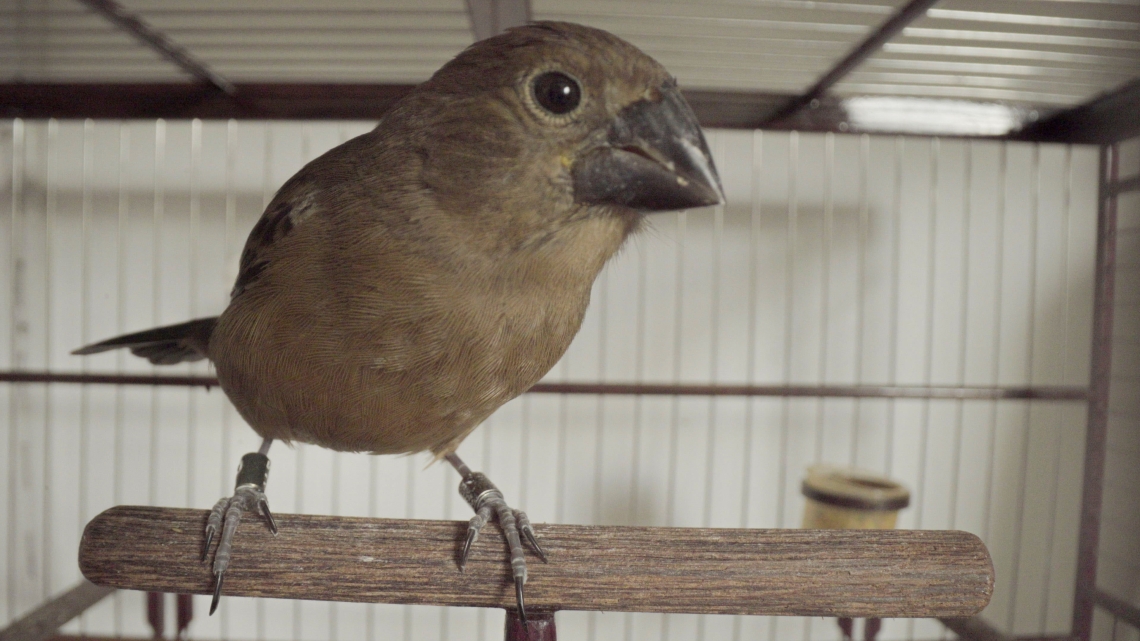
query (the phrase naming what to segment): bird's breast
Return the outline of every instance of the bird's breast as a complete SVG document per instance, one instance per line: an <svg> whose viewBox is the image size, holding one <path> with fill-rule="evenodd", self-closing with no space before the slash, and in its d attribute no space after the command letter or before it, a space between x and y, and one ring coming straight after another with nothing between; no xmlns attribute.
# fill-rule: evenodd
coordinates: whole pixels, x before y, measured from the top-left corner
<svg viewBox="0 0 1140 641"><path fill-rule="evenodd" d="M582 323L594 277L622 240L587 228L581 233L460 269L433 272L430 264L379 258L373 263L358 257L353 263L355 271L341 270L336 279L326 278L319 268L278 282L276 273L267 270L257 292L251 291L236 299L222 316L210 348L224 388L244 417L263 436L314 443L337 450L394 453L422 451L447 452L497 408L535 384L563 355Z"/></svg>

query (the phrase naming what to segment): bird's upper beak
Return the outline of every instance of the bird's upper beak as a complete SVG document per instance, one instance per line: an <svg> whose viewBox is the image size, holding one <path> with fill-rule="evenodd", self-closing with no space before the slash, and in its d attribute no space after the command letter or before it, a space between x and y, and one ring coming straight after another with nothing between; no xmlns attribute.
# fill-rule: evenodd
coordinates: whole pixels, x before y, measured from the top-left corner
<svg viewBox="0 0 1140 641"><path fill-rule="evenodd" d="M641 100L626 107L609 124L603 141L578 158L571 167L575 199L578 203L621 205L644 211L669 211L724 203L723 191L707 145L693 112L675 86L667 85L661 88L661 99L657 101Z"/></svg>

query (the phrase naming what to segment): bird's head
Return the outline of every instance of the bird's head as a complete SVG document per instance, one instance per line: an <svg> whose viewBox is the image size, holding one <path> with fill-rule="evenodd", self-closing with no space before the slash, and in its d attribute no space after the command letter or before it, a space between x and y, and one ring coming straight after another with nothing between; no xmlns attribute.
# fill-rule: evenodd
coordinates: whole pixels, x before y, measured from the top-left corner
<svg viewBox="0 0 1140 641"><path fill-rule="evenodd" d="M439 193L455 192L470 200L517 200L517 209L533 211L539 200L564 217L616 213L635 218L644 212L669 211L723 203L723 193L710 153L695 116L677 88L676 80L657 62L632 45L604 31L569 23L539 22L475 43L438 71L420 90L431 99L427 177Z"/></svg>

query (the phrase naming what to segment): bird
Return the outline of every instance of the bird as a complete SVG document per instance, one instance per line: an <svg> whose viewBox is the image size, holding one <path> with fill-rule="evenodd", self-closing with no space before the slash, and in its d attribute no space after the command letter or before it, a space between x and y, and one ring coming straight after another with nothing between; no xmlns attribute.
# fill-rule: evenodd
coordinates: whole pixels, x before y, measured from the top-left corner
<svg viewBox="0 0 1140 641"><path fill-rule="evenodd" d="M248 236L228 305L220 315L115 337L73 351L80 356L124 347L158 365L210 359L224 394L263 441L259 452L243 455L233 496L219 500L206 522L204 562L215 536L213 614L232 554L232 538L245 511L259 512L275 534L277 530L265 493L272 441L310 443L337 451L395 454L427 452L450 463L461 476L460 493L474 509L458 564L461 571L482 526L496 518L508 541L519 616L525 622L526 543L546 562L526 513L512 508L487 476L470 470L455 452L461 441L500 406L529 389L557 363L580 328L597 274L652 213L723 204L723 190L703 133L674 76L637 47L606 31L565 22L534 22L470 45L387 111L374 129L315 158L282 185Z"/></svg>

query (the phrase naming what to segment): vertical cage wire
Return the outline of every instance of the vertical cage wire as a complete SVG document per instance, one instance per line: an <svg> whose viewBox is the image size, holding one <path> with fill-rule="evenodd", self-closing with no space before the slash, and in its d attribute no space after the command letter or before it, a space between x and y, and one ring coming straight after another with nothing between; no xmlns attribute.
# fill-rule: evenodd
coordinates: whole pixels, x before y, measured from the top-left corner
<svg viewBox="0 0 1140 641"><path fill-rule="evenodd" d="M59 122L53 119L48 122L47 156L48 160L46 170L48 178L46 197L44 247L45 264L43 317L45 328L43 346L45 366L49 369L53 367L51 331L53 317L51 308L53 276L52 264L54 255L53 246L57 210L58 206ZM44 392L43 456L42 465L43 511L42 520L43 540L41 552L42 584L42 600L50 598L52 569L51 556L54 529L51 523L51 515L53 511L53 498L47 490L51 485L53 428L52 413L52 389Z"/></svg>
<svg viewBox="0 0 1140 641"><path fill-rule="evenodd" d="M904 138L898 135L895 139L893 160L894 164L894 175L892 209L892 235L891 286L889 304L889 347L887 373L887 379L891 385L897 384L898 341L899 278L901 266L901 239L902 203ZM892 475L894 456L893 446L894 441L896 402L892 399L888 403L884 460L884 474L889 477Z"/></svg>
<svg viewBox="0 0 1140 641"><path fill-rule="evenodd" d="M940 140L933 137L929 142L928 152L929 190L929 224L927 251L928 261L926 280L927 291L924 345L925 357L923 379L924 384L929 385L933 382L936 283L937 258L939 257L937 235L939 220L938 189ZM927 449L929 440L931 403L929 399L922 401L919 449L919 473L916 479L915 496L916 511L915 526L921 529L923 521L923 507L925 497Z"/></svg>
<svg viewBox="0 0 1140 641"><path fill-rule="evenodd" d="M959 295L959 347L956 382L960 386L964 386L966 382L969 299L971 270L970 269L970 244L971 230L974 141L968 141L965 147L962 212L962 238L960 258L961 263L960 272L961 285ZM961 464L962 439L964 415L964 401L957 401L955 405L953 450L952 457L952 468L955 472L951 479L949 498L950 516L949 527L954 530L957 519L957 502Z"/></svg>
<svg viewBox="0 0 1140 641"><path fill-rule="evenodd" d="M8 342L11 367L18 368L24 366L19 357L17 341L18 312L21 295L20 280L16 275L21 268L18 257L21 248L17 239L23 232L24 185L26 152L25 125L22 119L14 119L12 127L11 172L11 199L9 225L8 267L12 280L9 286L10 308L8 314L8 323L11 333ZM14 495L18 481L16 461L18 444L19 420L15 390L10 387L7 391L8 407L8 483L6 559L8 571L6 608L9 619L16 617L17 607L16 600L17 588L16 563L17 507Z"/></svg>
<svg viewBox="0 0 1140 641"><path fill-rule="evenodd" d="M930 385L933 377L936 269L938 248L936 240L938 220L938 174L939 138L933 138L928 141L927 154L927 166L929 186L927 204L929 211L928 218L926 279L925 323L922 384ZM918 453L919 461L913 494L915 515L915 528L922 528L926 474L927 448L929 437L931 404L929 399L921 401ZM916 621L907 620L907 637L915 638Z"/></svg>
<svg viewBox="0 0 1140 641"><path fill-rule="evenodd" d="M712 273L711 278L710 301L708 313L710 338L709 353L709 383L715 385L719 380L717 364L719 360L720 288L724 225L724 205L718 205L713 208L713 230L711 262ZM714 475L717 438L717 399L709 397L706 419L708 427L706 441L704 504L701 523L703 527L712 527L714 496ZM713 152L716 157L723 158L724 152L723 137L714 133L712 140ZM703 626L698 631L703 640Z"/></svg>
<svg viewBox="0 0 1140 641"><path fill-rule="evenodd" d="M1070 219L1070 212L1072 193L1072 147L1066 147L1064 158L1064 173L1062 213L1062 227L1064 231L1064 243L1060 258L1062 265L1061 273L1068 274L1069 269L1069 254L1071 250ZM1046 630L1051 587L1052 564L1047 563L1044 567L1043 589L1040 605L1039 629ZM1056 528L1057 510L1056 501L1049 501L1048 508L1047 527L1044 534L1046 538L1045 558L1052 558L1053 554L1054 532ZM1057 444L1056 453L1051 459L1049 495L1056 496L1060 482L1060 433L1056 437ZM1062 284L1062 298L1065 302L1063 318L1063 334L1066 338L1065 346L1068 353L1068 338L1070 331L1071 315L1069 310L1070 294L1068 277ZM1061 381L1068 382L1068 358L1061 360Z"/></svg>
<svg viewBox="0 0 1140 641"><path fill-rule="evenodd" d="M995 227L997 235L995 246L995 260L996 264L993 308L1000 310L1003 293L1004 243L1005 215L1006 205L1007 147L1003 144L1000 149L998 182L999 188ZM993 482L996 460L995 454L998 431L998 402L992 400L990 418L990 441L987 450L988 455L987 476L985 484L986 491L983 515L982 537L984 541L992 540L991 521L993 497ZM995 331L993 335L992 354L1000 354L1002 345L1002 316L999 312L995 317ZM996 386L1000 381L1000 361L995 357L992 362L991 383Z"/></svg>
<svg viewBox="0 0 1140 641"><path fill-rule="evenodd" d="M822 187L823 205L821 234L822 238L820 282L819 333L819 352L817 360L818 378L820 386L828 383L828 349L830 324L829 320L830 304L832 235L834 224L834 171L835 137L833 133L827 132L824 139L823 183ZM821 398L814 401L816 405L814 443L814 461L818 463L824 460L824 425L826 400Z"/></svg>
<svg viewBox="0 0 1140 641"><path fill-rule="evenodd" d="M261 201L261 210L267 208L276 190L276 183L272 170L274 158L275 127L273 122L265 122L263 128ZM257 639L261 641L267 638L267 607L264 600L260 599L257 602ZM301 472L299 468L294 473L299 477ZM300 513L299 506L295 508ZM228 491L228 487L223 488Z"/></svg>
<svg viewBox="0 0 1140 641"><path fill-rule="evenodd" d="M787 214L785 248L784 319L784 333L782 371L782 380L786 385L792 382L793 364L794 304L793 291L797 274L795 256L798 239L798 199L799 133L792 131L788 140ZM781 453L777 481L777 502L776 519L777 527L788 527L785 513L786 503L787 460L790 424L791 400L784 398L781 402L781 416L779 449Z"/></svg>
<svg viewBox="0 0 1140 641"><path fill-rule="evenodd" d="M200 192L202 153L202 121L194 118L190 123L189 211L188 212L189 226L187 237L188 251L187 287L189 301L188 310L190 319L198 317L198 297L199 293L198 278L200 236L199 232L201 211ZM197 390L187 389L186 487L186 506L194 505L196 481L196 461L198 457L195 435L197 428L197 401L199 397Z"/></svg>
<svg viewBox="0 0 1140 641"><path fill-rule="evenodd" d="M162 272L161 268L164 263L165 194L166 144L166 121L160 119L155 122L154 134L152 236L152 326L159 326L162 322L161 310ZM153 388L150 394L150 456L148 482L148 502L152 505L158 504L160 465L160 390ZM164 606L164 597L160 596L158 602L160 609Z"/></svg>
<svg viewBox="0 0 1140 641"><path fill-rule="evenodd" d="M862 133L859 137L858 166L859 170L857 240L855 256L856 265L854 335L854 357L855 369L852 382L857 385L862 384L864 376L864 323L866 314L864 296L867 276L865 254L867 250L870 211L869 194L870 136ZM863 406L861 399L855 399L851 425L851 446L848 464L854 467L857 463L860 429L860 418L862 414Z"/></svg>
<svg viewBox="0 0 1140 641"><path fill-rule="evenodd" d="M751 164L749 192L750 196L748 225L749 245L747 260L748 277L747 282L747 314L745 326L747 330L745 370L745 383L751 384L755 383L757 340L757 257L763 210L762 200L764 193L760 179L763 173L763 131L756 130L749 136ZM748 398L745 403L743 451L745 455L742 477L739 528L750 527L750 493L753 475L751 453L753 449L753 432L751 428L756 401ZM739 640L739 629L734 634L734 641Z"/></svg>
<svg viewBox="0 0 1140 641"><path fill-rule="evenodd" d="M683 309L685 304L684 269L686 255L685 242L687 223L687 212L678 212L676 216L675 256L676 264L674 278L673 346L672 377L675 382L682 381L682 337L681 332L684 321ZM670 421L668 443L668 461L665 522L672 527L675 523L675 507L677 491L676 481L677 477L680 418L680 397L672 397L670 405ZM668 614L663 620L667 621Z"/></svg>
<svg viewBox="0 0 1140 641"><path fill-rule="evenodd" d="M223 187L224 201L223 259L228 267L235 253L237 231L237 198L234 175L236 171L238 144L238 122L232 119L226 122L224 159L225 169ZM230 444L233 427L231 418L233 411L229 404L225 404L221 416L220 475L217 493L219 497L225 496L228 491L226 473L231 465L232 456ZM230 633L230 619L227 607L218 611L220 635L224 638L228 638ZM264 608L259 598L255 603L255 630L261 630L261 616ZM256 638L260 641L264 637L259 634Z"/></svg>
<svg viewBox="0 0 1140 641"><path fill-rule="evenodd" d="M94 160L94 121L88 119L83 122L80 233L80 269L79 276L81 285L79 318L81 343L88 344L90 319L89 252L90 232L89 225L92 212L92 176ZM80 389L78 482L76 488L78 508L77 522L82 534L82 527L88 521L87 503L88 457L90 424L90 390L86 388ZM78 623L82 635L86 630L86 613L82 613ZM86 372L86 363L80 370Z"/></svg>
<svg viewBox="0 0 1140 641"><path fill-rule="evenodd" d="M1038 232L1038 225L1040 185L1040 146L1035 144L1033 148L1031 173L1034 183L1030 192L1030 228L1029 257L1030 271L1028 291L1030 313L1028 317L1028 340L1025 366L1029 383L1033 380L1035 315L1032 313L1036 306L1036 287ZM1024 415L1018 493L1016 504L1019 508L1015 515L1014 540L1020 543L1023 524L1024 513L1021 508L1024 504L1028 483L1026 476L1029 465L1029 437L1031 425L1031 414L1029 405L1024 403ZM1012 601L1007 620L1007 627L1012 629L1015 622L1021 554L1015 554L1012 558L1013 568L1010 576Z"/></svg>
<svg viewBox="0 0 1140 641"><path fill-rule="evenodd" d="M126 304L126 250L128 243L126 236L129 222L129 192L127 186L127 179L130 143L130 128L120 121L117 125L118 141L116 162L117 210L114 242L116 294L115 319L116 336L125 333L127 313ZM115 505L124 504L122 495L125 433L126 429L125 412L125 390L120 386L115 388L113 428L114 447L112 457L112 499ZM124 612L123 595L117 591L113 595L112 630L115 636L123 636L123 622ZM122 374L125 370L125 354L119 349L115 356L115 371Z"/></svg>
<svg viewBox="0 0 1140 641"><path fill-rule="evenodd" d="M784 244L784 266L785 270L783 298L785 307L783 318L784 337L781 367L783 384L791 384L793 343L791 338L794 325L793 291L796 273L795 264L795 251L797 243L797 219L798 209L797 170L799 163L799 132L792 131L788 137L787 174L786 236ZM777 476L777 497L775 523L777 527L788 527L785 517L788 446L789 441L791 402L787 397L780 400L780 432L778 449L780 453ZM779 620L774 617L769 620L769 638L777 638Z"/></svg>
<svg viewBox="0 0 1140 641"><path fill-rule="evenodd" d="M156 121L154 127L153 172L152 247L152 326L158 326L162 323L160 304L162 300L160 275L163 262L163 236L165 211L166 121L161 119ZM148 502L153 505L158 503L159 454L159 389L153 388L150 395L150 454L148 484Z"/></svg>

